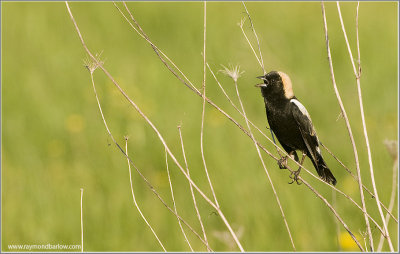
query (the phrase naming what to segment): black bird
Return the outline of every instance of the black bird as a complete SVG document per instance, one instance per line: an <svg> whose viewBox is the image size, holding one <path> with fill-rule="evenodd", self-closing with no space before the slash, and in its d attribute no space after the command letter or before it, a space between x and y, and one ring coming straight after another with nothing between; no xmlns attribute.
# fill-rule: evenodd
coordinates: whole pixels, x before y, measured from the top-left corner
<svg viewBox="0 0 400 254"><path fill-rule="evenodd" d="M264 81L264 83L255 85L261 88L261 90L265 105L268 122L271 129L286 152L298 162L302 165L306 155L310 158L319 176L328 183L336 185L336 180L323 159L319 145L319 141L308 112L305 108L294 95L291 81L288 75L282 72L276 71L272 71L265 75L258 77ZM279 160L278 164L280 168L286 168L287 155ZM293 179L292 184L295 180L299 185L298 178L301 168L301 167L293 173ZM301 150L303 155L300 163L296 150Z"/></svg>

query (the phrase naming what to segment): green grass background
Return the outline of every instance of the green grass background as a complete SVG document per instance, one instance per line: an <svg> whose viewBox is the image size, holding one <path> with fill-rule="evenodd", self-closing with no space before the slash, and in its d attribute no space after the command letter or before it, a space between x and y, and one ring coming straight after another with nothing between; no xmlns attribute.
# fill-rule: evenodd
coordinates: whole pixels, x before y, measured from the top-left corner
<svg viewBox="0 0 400 254"><path fill-rule="evenodd" d="M86 251L162 251L133 205L130 190L127 164L124 157L111 142L102 123L90 82L90 75L83 65L85 55L64 3L9 3L2 3L2 219L2 251L9 251L8 244L80 244L80 188L84 188L84 242ZM102 52L105 66L131 98L137 103L159 129L179 161L183 163L177 128L181 124L191 174L197 184L211 197L200 155L200 131L202 100L179 82L164 66L147 43L134 32L111 3L80 3L69 4L89 48L94 52ZM331 84L324 37L320 2L303 3L249 2L247 6L259 36L266 69L284 71L291 76L296 95L308 109L321 141L355 172L354 156L343 119L337 120L340 110ZM292 251L291 246L278 206L251 140L219 112L207 105L204 141L208 169L222 210L234 228L243 230L241 241L246 251ZM377 186L383 203L389 204L392 178L392 160L383 144L384 139L397 139L398 49L397 2L361 2L360 7L360 41L362 64L362 87L366 120L372 151ZM155 44L166 53L200 89L202 80L203 4L199 2L181 3L133 2L128 4L137 20ZM239 64L244 72L239 81L239 89L249 118L265 131L266 119L262 97L254 85L262 71L237 25L245 15L241 2L209 2L207 6L207 61L216 73L222 65ZM124 144L124 136L129 135L129 152L132 159L168 203L172 205L166 171L164 150L157 136L99 69L95 74L98 92L111 130L120 144ZM329 209L304 185L289 185L289 171L279 169L275 161L263 154L290 226L297 249L303 251L336 251L350 246L337 243L335 219ZM352 126L359 153L364 183L371 189L368 164L355 83L335 4L326 2L328 28L336 79ZM138 176L134 173L134 186L140 207L169 251L189 250L179 229L176 218L161 204ZM175 191L178 212L200 233L187 182L176 166L169 162ZM212 249L221 251L238 249L215 238L215 232L227 231L223 223L210 206L197 194L198 203ZM363 244L361 234L366 231L362 212L342 196L337 195L337 211ZM323 153L338 182L337 186L360 203L358 185L329 154ZM207 72L207 93L210 98L245 126L244 122L222 94L211 75ZM355 21L356 3L341 3L342 13L352 49L355 55ZM331 189L303 172L303 176L331 202ZM233 81L219 72L217 77L236 103ZM367 209L376 221L380 221L374 198L366 195ZM396 250L398 225L391 220L389 228ZM195 249L205 251L204 247L192 233L186 231ZM275 149L267 140L257 135L262 144L276 155ZM379 231L373 228L374 240L377 246ZM254 43L247 21L244 27ZM311 162L307 159L305 165L314 172ZM398 214L396 201L394 215Z"/></svg>

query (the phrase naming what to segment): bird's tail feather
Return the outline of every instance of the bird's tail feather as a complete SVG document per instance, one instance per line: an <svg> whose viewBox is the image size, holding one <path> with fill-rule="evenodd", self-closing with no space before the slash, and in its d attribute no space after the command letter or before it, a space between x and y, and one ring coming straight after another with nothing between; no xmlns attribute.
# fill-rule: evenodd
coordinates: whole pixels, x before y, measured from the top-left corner
<svg viewBox="0 0 400 254"><path fill-rule="evenodd" d="M333 175L329 168L327 166L322 156L319 152L316 152L315 155L316 162L312 157L313 156L309 156L313 164L316 169L318 174L324 181L333 185L336 185L337 182L335 177Z"/></svg>

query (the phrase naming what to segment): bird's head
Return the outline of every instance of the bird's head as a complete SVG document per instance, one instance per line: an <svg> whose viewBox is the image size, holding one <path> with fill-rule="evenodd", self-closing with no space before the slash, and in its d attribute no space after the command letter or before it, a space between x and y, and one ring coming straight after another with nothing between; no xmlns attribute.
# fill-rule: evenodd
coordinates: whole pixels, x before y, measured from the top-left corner
<svg viewBox="0 0 400 254"><path fill-rule="evenodd" d="M256 77L264 81L260 84L255 85L257 86L255 87L260 87L263 95L265 97L273 96L274 97L279 96L283 96L287 99L290 99L294 97L291 80L290 79L288 75L282 72L278 71L272 71L262 76Z"/></svg>

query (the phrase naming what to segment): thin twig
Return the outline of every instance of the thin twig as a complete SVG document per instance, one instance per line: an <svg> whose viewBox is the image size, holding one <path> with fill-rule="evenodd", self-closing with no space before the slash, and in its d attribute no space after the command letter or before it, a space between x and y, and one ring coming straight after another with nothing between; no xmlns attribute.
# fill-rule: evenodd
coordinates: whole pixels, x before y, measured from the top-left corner
<svg viewBox="0 0 400 254"><path fill-rule="evenodd" d="M371 180L379 213L383 224L383 228L385 232L391 252L394 252L393 246L390 237L389 233L383 213L379 198L375 180L372 158L371 150L367 130L365 119L361 88L360 81L361 72L360 51L359 47L358 24L358 19L359 1L357 5L356 24L357 41L358 61L358 72L357 70L354 61L350 46L345 29L340 9L340 5L337 0L337 7L342 28L350 58L353 68L354 74L356 78L357 89L360 109L364 136L366 144L367 150L368 158ZM368 232L369 234L371 247L373 251L373 244L372 235Z"/></svg>
<svg viewBox="0 0 400 254"><path fill-rule="evenodd" d="M395 203L396 195L398 186L397 185L398 175L397 177L398 169L398 149L394 149L396 150L394 151L390 151L391 148L388 140L385 144L386 145L390 153L392 153L395 155L393 159L394 159L392 173L392 189L390 198L389 209L390 213L392 211ZM379 243L377 248L377 252L381 252L382 250L384 239L383 235L381 235ZM386 214L385 221L387 225L388 225L390 217L389 212ZM397 144L396 147L397 148Z"/></svg>
<svg viewBox="0 0 400 254"><path fill-rule="evenodd" d="M128 23L136 32L139 36L146 40L151 46L160 59L175 76L185 85L190 89L195 92L199 94L201 94L200 92L192 83L186 76L176 65L165 53L150 41L146 34L142 34L132 23L126 16L116 3L117 2L113 2L113 4ZM177 74L173 71L171 67L168 66L163 58L165 58L179 73L184 79L184 80L177 76ZM124 1L123 3L126 9L130 15L132 19L136 22L125 3ZM160 55L161 53L162 57Z"/></svg>
<svg viewBox="0 0 400 254"><path fill-rule="evenodd" d="M204 193L193 181L187 174L169 148L161 134L158 130L145 114L141 110L130 98L118 84L108 71L105 68L102 63L97 60L87 47L85 43L78 27L67 2L65 2L67 9L72 20L81 42L85 50L90 57L102 70L124 97L150 126L157 135L160 140L167 151L169 155L182 173L193 185L200 195L215 209L216 209L220 217L228 229L235 241L240 250L244 253L244 250L231 226L220 208L215 205ZM166 205L158 194L159 193L155 193L159 198L171 212L178 216L170 207ZM123 154L126 156L125 152L123 150L113 138L114 142ZM178 76L173 70L169 68L183 83L188 84ZM207 101L211 104L214 104L208 99ZM130 160L132 165L136 168L131 160ZM201 237L197 236L204 242L206 244ZM167 63L163 62L169 67ZM190 89L194 91L196 89Z"/></svg>
<svg viewBox="0 0 400 254"><path fill-rule="evenodd" d="M392 189L390 201L389 206L389 212L391 212L393 210L395 202L397 190L397 174L398 164L398 160L396 160L393 164L393 174ZM379 243L377 248L377 252L381 252L382 250L384 239L384 235L381 235ZM385 221L386 225L388 225L390 217L389 213L387 213L386 216Z"/></svg>
<svg viewBox="0 0 400 254"><path fill-rule="evenodd" d="M353 174L353 173L338 157L334 155L332 151L322 143L320 143L321 146L344 168L353 178L356 181L358 181L357 176ZM397 223L398 223L398 219L394 216L384 204L383 204L381 200L380 202L382 206L390 217ZM367 191L370 196L371 194L371 198L375 197L373 193L363 184L362 187L363 187L365 191Z"/></svg>
<svg viewBox="0 0 400 254"><path fill-rule="evenodd" d="M147 219L146 219L139 206L137 203L134 192L133 185L132 175L131 171L131 167L129 161L129 159L127 159L128 165L129 175L130 183L130 187L133 200L135 206L140 214L142 218L150 229L153 234L164 251L165 253L166 251L166 250L164 246L154 230L149 223ZM127 156L129 156L128 151L128 137L125 137L125 152Z"/></svg>
<svg viewBox="0 0 400 254"><path fill-rule="evenodd" d="M370 247L373 251L373 242L371 230L365 203L364 195L362 187L361 172L359 162L358 154L351 128L347 114L342 101L336 84L333 67L331 54L328 36L328 31L324 4L325 3L321 2L324 26L325 37L329 64L333 87L343 116L345 120L346 126L349 134L353 149L356 164L358 180L358 184L359 188L363 211L370 242Z"/></svg>
<svg viewBox="0 0 400 254"><path fill-rule="evenodd" d="M258 62L263 69L263 64L259 58L259 57L254 49L245 32L243 28L243 27L245 20L244 18L243 18L238 25L239 25L240 28L245 38L253 52ZM264 72L265 74L265 69Z"/></svg>
<svg viewBox="0 0 400 254"><path fill-rule="evenodd" d="M81 252L85 251L84 250L84 239L83 222L83 197L84 189L82 188L80 188L81 195L80 204L80 211L81 219L80 217L81 227Z"/></svg>
<svg viewBox="0 0 400 254"><path fill-rule="evenodd" d="M250 23L251 27L252 30L257 41L258 48L259 54L259 58L261 62L262 63L260 63L263 70L264 76L266 73L266 72L263 60L260 44L259 39L252 21L250 14L247 9L245 4L242 0L242 3L244 7ZM243 28L242 31L244 34ZM250 45L250 43L248 39L247 41L249 42ZM246 38L247 39L247 36L245 36Z"/></svg>
<svg viewBox="0 0 400 254"><path fill-rule="evenodd" d="M339 251L343 251L342 250L340 242L340 227L339 223L335 218L336 232L337 243L338 245ZM336 202L337 200L336 193L333 189L332 192L332 207L336 209Z"/></svg>
<svg viewBox="0 0 400 254"><path fill-rule="evenodd" d="M206 79L206 68L205 64L206 60L206 3L204 0L204 14L203 23L204 21L203 28L203 53L202 51L203 57L203 92L202 94L203 98L202 111L202 115L200 135L200 145L201 155L205 172L207 177L208 182L214 198L215 204L219 207L215 193L209 175L205 158L204 153L204 129L205 111ZM207 238L206 234L198 208L196 202L195 195L194 195L192 186L190 183L190 187L194 204L199 221L203 232L204 239L207 243ZM184 150L182 135L180 127L179 129L178 127L182 146L182 151L184 155L185 165L186 165L188 176L189 174L189 167L188 167ZM207 250L210 251L210 249Z"/></svg>
<svg viewBox="0 0 400 254"><path fill-rule="evenodd" d="M288 233L292 246L293 250L296 251L296 248L293 239L285 214L274 186L273 182L269 173L266 167L259 148L252 132L251 129L244 107L243 103L241 99L240 94L238 89L237 78L233 78L234 82L238 99L242 110L243 116L246 122L246 124L252 139L257 151L257 153L269 181L275 197L278 205Z"/></svg>
<svg viewBox="0 0 400 254"><path fill-rule="evenodd" d="M175 213L178 214L175 200L174 196L173 187L169 170L168 161L168 155L166 149L165 151L166 169L168 177L169 185L170 187L172 200ZM191 251L194 252L194 251L190 243L182 226L182 224L180 220L178 218L178 223L180 227L181 231L184 236L185 240L187 243Z"/></svg>
<svg viewBox="0 0 400 254"><path fill-rule="evenodd" d="M201 127L200 136L200 141L201 155L204 167L204 168L207 178L212 194L214 198L215 203L219 208L219 204L209 175L205 158L204 151L204 127L205 115L206 93L206 1L204 1L204 15L203 44L203 89L202 98L203 96L202 113Z"/></svg>
<svg viewBox="0 0 400 254"><path fill-rule="evenodd" d="M208 243L208 242L204 226L202 220L197 204L194 192L193 191L193 187L191 183L189 181L189 185L191 193L194 206L196 213L198 219L203 233L204 241ZM179 134L182 150L182 152L188 176L190 177L190 172L187 161L186 156L182 134L181 130L181 126L179 124L178 129ZM210 249L207 250L210 251Z"/></svg>
<svg viewBox="0 0 400 254"><path fill-rule="evenodd" d="M134 26L127 18L114 2L114 4L123 16L128 22L133 29L143 38L148 42L153 49L154 51L163 63L174 75L177 78L182 82L190 89L196 92L200 97L201 93L192 83L188 81L188 79L178 67L174 64L173 63L163 52L154 45L147 35L143 30L136 20L134 18L131 12L127 6L125 2L123 2L123 4L131 19L134 23L136 25L137 29ZM179 72L185 79L186 80L184 80L170 67L166 61L167 59Z"/></svg>
<svg viewBox="0 0 400 254"><path fill-rule="evenodd" d="M299 179L310 189L323 201L334 214L336 217L346 230L357 245L361 251L365 251L357 239L342 219L337 212L327 200L320 194L306 181L300 176L299 175Z"/></svg>
<svg viewBox="0 0 400 254"><path fill-rule="evenodd" d="M207 66L210 72L214 78L216 82L222 91L225 96L231 104L236 110L238 112L243 116L243 114L239 109L234 103L228 95L225 90L220 83L216 77L214 73L210 67L208 63L206 63Z"/></svg>

